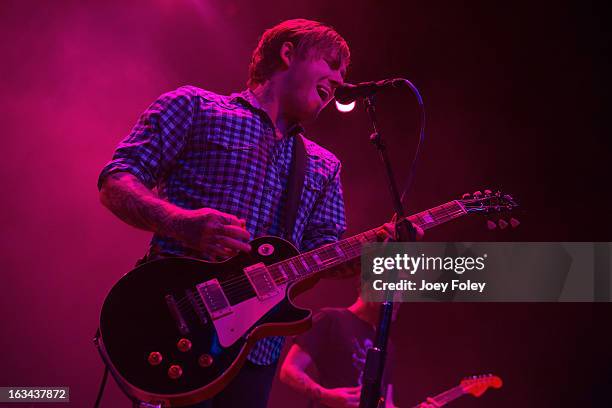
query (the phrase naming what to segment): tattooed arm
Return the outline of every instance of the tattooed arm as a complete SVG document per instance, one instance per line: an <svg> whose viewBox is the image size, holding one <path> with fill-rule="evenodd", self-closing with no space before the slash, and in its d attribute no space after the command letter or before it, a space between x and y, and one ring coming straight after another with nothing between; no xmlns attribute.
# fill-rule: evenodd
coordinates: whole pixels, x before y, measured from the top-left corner
<svg viewBox="0 0 612 408"><path fill-rule="evenodd" d="M306 369L310 366L314 364L310 355L297 344L293 344L281 368L280 375L280 380L288 385L298 392L312 400L329 407L358 407L361 387L348 387L328 389L323 387L315 381L306 373Z"/></svg>
<svg viewBox="0 0 612 408"><path fill-rule="evenodd" d="M245 228L245 220L240 220L236 217L210 208L203 208L195 210L187 210L174 205L160 198L143 184L136 176L126 172L117 172L106 177L101 186L100 197L101 203L123 221L137 228L153 232L179 240L189 247L208 253L214 256L230 256L241 250L250 252L250 246L244 242L249 239L250 235Z"/></svg>
<svg viewBox="0 0 612 408"><path fill-rule="evenodd" d="M139 181L134 175L124 172L110 174L102 185L100 192L100 202L123 221L137 228L170 236L170 230L173 224L171 220L173 215L178 213L180 209L168 202L161 199Z"/></svg>
<svg viewBox="0 0 612 408"><path fill-rule="evenodd" d="M305 372L308 367L314 364L309 354L300 347L294 344L291 348L281 368L280 375L280 380L293 388L297 391L305 395L310 399L321 403L322 387L317 383Z"/></svg>

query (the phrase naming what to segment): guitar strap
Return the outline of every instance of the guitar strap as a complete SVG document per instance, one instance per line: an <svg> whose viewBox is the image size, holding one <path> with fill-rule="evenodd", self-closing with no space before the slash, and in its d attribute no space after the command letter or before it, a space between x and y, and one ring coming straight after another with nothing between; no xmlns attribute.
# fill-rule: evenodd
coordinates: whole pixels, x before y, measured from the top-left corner
<svg viewBox="0 0 612 408"><path fill-rule="evenodd" d="M303 136L299 133L294 136L294 145L291 164L287 184L287 200L285 208L284 224L285 238L292 242L293 233L301 200L301 195L303 188L305 176L307 156Z"/></svg>

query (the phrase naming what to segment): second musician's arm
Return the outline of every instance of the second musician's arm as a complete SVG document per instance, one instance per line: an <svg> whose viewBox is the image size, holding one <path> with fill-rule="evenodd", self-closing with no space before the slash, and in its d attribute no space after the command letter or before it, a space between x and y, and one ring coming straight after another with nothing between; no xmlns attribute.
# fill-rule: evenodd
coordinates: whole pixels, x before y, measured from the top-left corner
<svg viewBox="0 0 612 408"><path fill-rule="evenodd" d="M293 344L290 349L281 368L280 375L280 380L308 398L321 404L330 407L343 407L358 408L359 402L361 387L346 387L329 389L321 386L306 373L307 369L312 366L316 367L310 355L297 344Z"/></svg>

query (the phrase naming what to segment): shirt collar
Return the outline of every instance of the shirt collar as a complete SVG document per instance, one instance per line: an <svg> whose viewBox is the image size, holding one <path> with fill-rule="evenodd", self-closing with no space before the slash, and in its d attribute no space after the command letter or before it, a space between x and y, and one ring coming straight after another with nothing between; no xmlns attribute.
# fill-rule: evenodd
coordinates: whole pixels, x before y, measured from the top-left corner
<svg viewBox="0 0 612 408"><path fill-rule="evenodd" d="M271 121L267 113L263 108L253 93L249 88L241 92L230 94L230 102L238 101L251 107L265 114L266 118L271 122ZM302 125L298 123L296 123L289 128L287 132L288 136L295 136L299 134L303 134L305 131Z"/></svg>

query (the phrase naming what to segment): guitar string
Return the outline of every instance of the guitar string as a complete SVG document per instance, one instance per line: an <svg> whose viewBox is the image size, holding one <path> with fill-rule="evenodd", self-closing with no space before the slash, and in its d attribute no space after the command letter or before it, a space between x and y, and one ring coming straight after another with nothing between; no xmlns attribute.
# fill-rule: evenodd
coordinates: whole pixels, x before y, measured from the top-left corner
<svg viewBox="0 0 612 408"><path fill-rule="evenodd" d="M305 268L303 264L297 261L300 259L304 261L310 270L313 266L312 262L308 262L308 258L307 255L313 255L310 253L316 253L320 254L329 253L333 252L338 254L334 247L349 244L349 240L354 240L359 236L354 236L341 241L329 244L311 251L306 252L293 257L267 266L268 270L275 270L279 268L286 267L282 270L287 271L287 267L292 263L294 264L294 268L290 268L297 273L291 273L297 279L307 274L300 273L300 270ZM221 281L221 286L225 289L231 288L236 283L240 284L249 279L243 274L239 275L226 281ZM275 277L275 281L281 281L283 280ZM325 257L327 262L332 257ZM354 247L354 242L349 246ZM361 235L371 232L369 231L359 235ZM346 248L345 250L342 252L346 252Z"/></svg>
<svg viewBox="0 0 612 408"><path fill-rule="evenodd" d="M253 294L254 290L250 281L245 275L240 275L227 281L222 282L222 287L226 296L235 297L240 297ZM317 263L308 263L308 258L303 256L309 253L308 252L297 256L268 266L268 271L277 270L284 264L286 264L298 262L296 258L300 257L306 265L303 269L311 269L308 272L314 273L320 270L326 269L333 266L338 261L344 261L348 257L326 257L326 264L321 265ZM300 273L301 267L293 269L298 272L297 277L294 275L291 280L285 278L282 274L277 277L272 276L276 284L282 284L291 282L309 274L310 273ZM439 219L425 224L434 224L442 222L442 218L452 218L464 212L456 210L437 217ZM348 240L359 240L358 236L354 236L349 238L343 242L335 243L340 245L345 244L349 244L349 250L354 249L354 245ZM318 253L329 252L332 248L337 254L336 247L333 242L328 248L319 248ZM177 301L181 306L191 303L188 297L182 297ZM364 235L373 231L372 230L359 235ZM348 258L352 259L356 256L349 256ZM346 249L342 252L347 252Z"/></svg>
<svg viewBox="0 0 612 408"><path fill-rule="evenodd" d="M342 243L349 244L349 240L359 240L358 236L363 236L369 233L375 233L376 229L374 229L334 243L328 244L323 247L309 251L286 260L280 261L274 264L268 266L268 270L274 267L277 268L281 265L288 264L291 262L297 262L297 257L305 261L306 265L310 268L313 268L308 262L306 256L317 251L321 252L332 249L335 245ZM221 283L224 292L230 292L236 296L243 296L253 293L253 288L249 291L244 289L251 285L246 275L243 274ZM447 214L437 216L435 220L431 222L419 223L421 228L425 227L428 228L427 224L431 224L435 225L447 221L442 218L451 219L465 213L460 209L451 212L447 210L443 210ZM178 298L177 303L185 304L190 301L187 296ZM298 272L302 267L296 268L299 276L296 280L304 276L308 275L308 273L304 274ZM243 290L238 293L237 290Z"/></svg>
<svg viewBox="0 0 612 408"><path fill-rule="evenodd" d="M307 261L305 256L308 252L296 256L287 260L280 261L266 267L271 272L277 272L278 269L282 269L285 274L277 273L278 277L273 277L276 283L284 283L292 280L296 280L308 274L300 273L300 269L305 269L304 265L298 262L297 258L303 259L309 269L320 266L320 264L313 264ZM225 289L231 289L234 284L242 284L249 279L243 274L221 282L221 286ZM341 257L338 256L334 257L325 257L325 264L321 265L329 267L327 264L345 260L347 256L346 255ZM284 279L285 275L289 277L286 267L291 263L297 263L298 267L291 268L292 272L292 279ZM352 253L347 257L351 258L358 256L358 252L352 246L351 251ZM331 248L319 249L318 254L328 253L332 253ZM334 248L333 253L337 254L337 252ZM342 242L336 243L342 245ZM347 252L346 249L342 252Z"/></svg>
<svg viewBox="0 0 612 408"><path fill-rule="evenodd" d="M297 280L309 274L301 271L314 272L320 268L329 267L331 263L336 263L344 260L348 257L353 258L357 256L359 250L355 244L355 240L361 242L358 235L338 242L329 244L311 251L301 254L293 258L287 259L268 266L268 269L276 284L281 284ZM221 284L225 294L231 297L238 296L238 297L253 293L253 289L249 280L244 273L227 281L223 281ZM325 263L321 265L308 260L308 255L317 254L325 259ZM190 301L188 298L180 298L178 302L182 305ZM337 248L345 255L339 257ZM360 235L365 235L369 233L373 234L374 229ZM335 256L324 255L333 253ZM291 274L289 275L289 269L291 269ZM285 272L285 274L279 273L280 272ZM292 268L289 267L293 264Z"/></svg>
<svg viewBox="0 0 612 408"><path fill-rule="evenodd" d="M366 235L376 234L376 228L338 242L332 243L268 266L269 274L277 284L290 283L310 274L332 267L337 263L356 258L363 242L373 242ZM408 218L420 227L425 229L468 213L455 205L452 212L443 207L435 208L436 215L433 210L428 211L437 217L432 222L418 222L418 218L424 219L420 212ZM254 290L246 275L240 275L232 279L233 283L223 288L226 296L235 297L241 297L254 294ZM183 313L196 314L199 320L199 316L188 296L179 298L177 305L178 309ZM331 252L338 254L338 248L343 255L339 256L325 256L325 263L309 262L306 254L322 256ZM294 263L291 280L282 268ZM200 296L193 296L197 307L205 306ZM295 264L298 260L303 261L304 270L308 273L300 273L301 266L295 269ZM278 272L282 272L277 274L275 278L273 272ZM356 240L358 245L354 244ZM224 281L225 284L230 281Z"/></svg>
<svg viewBox="0 0 612 408"><path fill-rule="evenodd" d="M360 245L355 245L356 240L359 244L363 243L361 237L366 238L366 242L370 241L366 235L376 234L376 230L371 230L338 242L327 245L297 256L268 266L271 276L277 284L282 284L297 280L304 276L308 275L333 266L337 263L352 259L358 256L358 249L360 249ZM246 275L240 275L230 280L222 282L226 285L224 292L231 297L249 295L253 294L254 290ZM451 219L466 213L459 208L453 211L443 208L439 208L437 212L436 219L430 222L416 222L422 228L428 228L430 224L434 225L445 221L444 218ZM325 262L322 264L309 262L306 255L313 251L313 255L324 255L332 252L337 255L339 249L343 256L325 256ZM300 273L300 268L292 268L292 280L281 267L297 263L299 258L305 264L304 268L308 273ZM186 296L178 299L177 305L182 312L190 311L193 305L188 296ZM198 296L194 297L198 306L203 305L202 299ZM409 217L413 219L423 218L422 213ZM282 272L275 278L273 272L278 272L279 269ZM227 285L232 280L233 284Z"/></svg>
<svg viewBox="0 0 612 408"><path fill-rule="evenodd" d="M268 266L268 270L273 267L277 268L284 264L288 264L291 262L296 262L299 257L310 268L318 266L312 265L308 263L306 255L317 252L322 252L331 249L337 245L343 243L348 244L350 240L357 240L362 243L359 237L368 234L375 234L377 229L373 229L338 242L328 244L323 247L315 249L286 260L284 260ZM251 284L246 275L243 274L221 283L224 292L230 292L234 295L239 296L249 295L253 290L250 291L244 290ZM421 228L424 226L427 228L426 224L436 224L447 221L442 218L452 219L459 215L464 214L464 210L458 209L452 212L440 206L428 211L440 210L446 213L438 216L431 222L419 223ZM177 303L184 304L190 300L186 296L178 299ZM309 274L301 274L298 270L298 275L301 277ZM236 291L242 290L240 293Z"/></svg>
<svg viewBox="0 0 612 408"><path fill-rule="evenodd" d="M279 274L279 277L274 277L272 272L277 271L278 267L272 268L272 264L268 268L275 283L281 285L286 283L290 283L310 274L318 272L319 267L322 269L330 268L330 264L344 261L347 257L330 257L326 259L326 264L321 265L319 264L314 265L306 261L309 270L308 273L292 273L293 276L285 278L283 274ZM223 282L221 284L227 297L240 297L241 295L252 294L254 291L250 281L246 275L242 275ZM177 302L183 304L189 303L189 297L184 297ZM251 290L243 290L249 288L250 286ZM226 284L231 281L231 285ZM301 266L304 270L305 266ZM296 262L295 260L291 262Z"/></svg>

